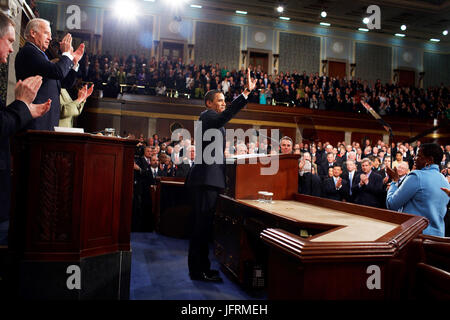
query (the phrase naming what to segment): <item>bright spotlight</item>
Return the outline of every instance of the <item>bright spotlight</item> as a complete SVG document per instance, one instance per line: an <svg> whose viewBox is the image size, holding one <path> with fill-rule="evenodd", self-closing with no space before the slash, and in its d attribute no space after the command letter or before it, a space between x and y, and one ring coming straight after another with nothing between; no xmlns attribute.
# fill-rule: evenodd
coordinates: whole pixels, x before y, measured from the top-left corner
<svg viewBox="0 0 450 320"><path fill-rule="evenodd" d="M121 19L129 21L135 19L139 12L139 8L137 4L133 1L129 1L117 0L114 6L114 9L115 15Z"/></svg>
<svg viewBox="0 0 450 320"><path fill-rule="evenodd" d="M406 25L401 25L401 27L400 27L402 31L405 31L407 29Z"/></svg>
<svg viewBox="0 0 450 320"><path fill-rule="evenodd" d="M364 24L368 24L370 21L371 20L367 17L365 17L364 19L363 17L363 22Z"/></svg>
<svg viewBox="0 0 450 320"><path fill-rule="evenodd" d="M277 12L282 13L284 11L284 7L282 6L278 6L277 8Z"/></svg>
<svg viewBox="0 0 450 320"><path fill-rule="evenodd" d="M327 12L326 11L322 11L321 13L321 17L325 18L327 16Z"/></svg>
<svg viewBox="0 0 450 320"><path fill-rule="evenodd" d="M448 30L445 30L441 33L445 36L448 35Z"/></svg>

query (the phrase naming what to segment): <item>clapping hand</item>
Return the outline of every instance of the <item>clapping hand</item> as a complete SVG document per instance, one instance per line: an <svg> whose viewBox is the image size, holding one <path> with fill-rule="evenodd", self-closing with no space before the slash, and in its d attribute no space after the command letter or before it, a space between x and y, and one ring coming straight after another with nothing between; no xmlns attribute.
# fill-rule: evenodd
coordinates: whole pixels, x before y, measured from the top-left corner
<svg viewBox="0 0 450 320"><path fill-rule="evenodd" d="M16 85L15 90L15 99L23 102L29 106L33 102L42 83L42 76L32 76L34 77L29 77L24 80L19 80Z"/></svg>
<svg viewBox="0 0 450 320"><path fill-rule="evenodd" d="M386 167L386 172L391 180L395 182L396 182L399 180L399 176L397 170L396 166L394 169L394 170L388 167Z"/></svg>
<svg viewBox="0 0 450 320"><path fill-rule="evenodd" d="M73 50L72 45L72 37L70 33L67 33L63 38L60 43L60 49L63 53L65 52L69 52L71 55Z"/></svg>
<svg viewBox="0 0 450 320"><path fill-rule="evenodd" d="M80 103L85 102L87 98L91 95L93 91L94 85L92 84L90 88L87 87L87 83L86 85L79 89L78 94L77 102Z"/></svg>
<svg viewBox="0 0 450 320"><path fill-rule="evenodd" d="M336 188L339 189L342 185L342 178L338 178L336 185Z"/></svg>
<svg viewBox="0 0 450 320"><path fill-rule="evenodd" d="M83 56L84 54L85 47L84 43L81 43L77 49L77 50L72 53L73 57L73 62L75 66L76 66ZM73 47L72 50L73 52Z"/></svg>
<svg viewBox="0 0 450 320"><path fill-rule="evenodd" d="M365 184L367 185L368 183L368 179L367 175L363 174L361 174L360 177L360 184L361 186Z"/></svg>
<svg viewBox="0 0 450 320"><path fill-rule="evenodd" d="M43 115L50 110L52 100L50 99L48 99L45 103L39 104L35 104L31 103L29 106L29 110L33 118L35 118L39 117Z"/></svg>

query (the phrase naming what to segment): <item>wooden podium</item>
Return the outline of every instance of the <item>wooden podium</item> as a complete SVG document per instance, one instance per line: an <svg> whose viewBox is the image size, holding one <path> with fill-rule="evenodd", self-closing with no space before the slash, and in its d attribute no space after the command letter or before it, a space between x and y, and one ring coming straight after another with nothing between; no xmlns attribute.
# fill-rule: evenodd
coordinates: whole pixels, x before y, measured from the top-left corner
<svg viewBox="0 0 450 320"><path fill-rule="evenodd" d="M16 267L15 277L19 296L24 298L89 299L128 299L131 261L130 238L132 203L134 153L136 141L88 134L59 133L44 131L29 131L15 137L13 155L13 200L10 229L9 247L13 254Z"/></svg>
<svg viewBox="0 0 450 320"><path fill-rule="evenodd" d="M414 255L408 254L408 245L427 227L427 220L422 217L369 207L298 194L296 181L298 177L297 158L293 155L279 155L279 172L270 176L260 175L261 162L238 164L236 159L227 165L227 177L229 184L226 193L219 198L215 224L215 254L225 270L244 286L250 289L267 289L269 299L402 299L411 291L409 280L415 266L411 259ZM260 202L256 200L258 191L274 192L273 203Z"/></svg>

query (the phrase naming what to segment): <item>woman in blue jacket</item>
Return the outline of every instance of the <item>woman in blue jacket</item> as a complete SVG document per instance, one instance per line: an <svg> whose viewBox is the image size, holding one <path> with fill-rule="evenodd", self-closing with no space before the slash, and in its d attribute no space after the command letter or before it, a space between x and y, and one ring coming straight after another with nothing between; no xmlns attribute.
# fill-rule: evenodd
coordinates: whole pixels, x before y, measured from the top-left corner
<svg viewBox="0 0 450 320"><path fill-rule="evenodd" d="M421 145L414 162L415 168L403 181L400 187L398 185L398 174L396 170L388 169L388 174L393 181L388 191L386 202L387 208L393 210L400 210L401 212L419 215L425 217L429 220L429 225L422 233L429 235L444 237L445 231L444 217L447 211L447 205L450 198L440 188L449 188L449 183L445 177L439 172L439 165L443 156L443 150L436 143L428 143Z"/></svg>

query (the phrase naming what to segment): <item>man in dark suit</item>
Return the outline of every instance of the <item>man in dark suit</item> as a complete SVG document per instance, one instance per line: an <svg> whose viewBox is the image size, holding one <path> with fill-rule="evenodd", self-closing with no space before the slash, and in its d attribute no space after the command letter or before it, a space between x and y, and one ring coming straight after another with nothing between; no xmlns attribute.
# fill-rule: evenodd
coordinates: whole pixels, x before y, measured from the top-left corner
<svg viewBox="0 0 450 320"><path fill-rule="evenodd" d="M200 116L202 138L205 131L212 129L220 130L216 133L213 145L201 139L196 147L197 155L186 184L192 193L193 205L192 227L189 247L188 262L189 272L191 279L196 280L222 282L217 270L210 270L209 251L208 244L211 234L217 199L221 190L225 188L225 167L224 162L225 130L223 126L229 121L246 105L248 96L256 86L256 80L251 80L250 73L248 69L248 88L232 102L226 110L225 98L222 92L215 90L208 91L204 97L207 110L203 111ZM211 146L215 147L211 154L205 154L205 150L211 150ZM209 156L213 159L205 159Z"/></svg>
<svg viewBox="0 0 450 320"><path fill-rule="evenodd" d="M9 224L10 199L11 191L10 181L11 173L9 139L17 132L25 127L32 119L43 115L49 110L51 101L38 105L32 103L42 83L42 78L39 76L34 76L18 82L15 89L15 101L5 107L4 103L0 100L0 205L0 244L6 244ZM15 40L15 35L14 22L0 11L0 63L6 63L9 55L13 50L12 46Z"/></svg>
<svg viewBox="0 0 450 320"><path fill-rule="evenodd" d="M347 181L348 182L347 187L347 192L348 196L347 201L350 202L354 202L354 195L352 191L353 186L356 184L357 177L361 173L357 169L356 165L354 160L348 159L346 162L346 171L341 175L343 179Z"/></svg>
<svg viewBox="0 0 450 320"><path fill-rule="evenodd" d="M371 162L368 158L364 158L361 162L362 169L362 173L356 176L355 184L352 185L352 193L354 197L354 202L357 204L376 207L381 208L380 199L380 194L383 189L383 180L381 176L371 170L372 166Z"/></svg>
<svg viewBox="0 0 450 320"><path fill-rule="evenodd" d="M184 158L183 159L182 161L177 167L175 175L177 177L182 177L186 178L188 175L194 163L195 155L195 147L194 145L187 147L187 152L188 156Z"/></svg>
<svg viewBox="0 0 450 320"><path fill-rule="evenodd" d="M341 166L337 164L333 168L333 177L325 179L323 183L323 196L329 199L341 201L348 198L348 181L341 178L342 170Z"/></svg>
<svg viewBox="0 0 450 320"><path fill-rule="evenodd" d="M329 152L326 157L326 161L319 164L319 169L318 167L319 172L319 176L323 179L327 178L328 176L328 172L329 168L333 168L335 164L335 157L333 153L331 152Z"/></svg>
<svg viewBox="0 0 450 320"><path fill-rule="evenodd" d="M298 178L298 193L312 196L321 197L322 195L322 181L320 177L316 174L312 174L311 169L312 171L312 165L310 161L306 160L301 160L299 166L300 171Z"/></svg>
<svg viewBox="0 0 450 320"><path fill-rule="evenodd" d="M62 55L56 63L50 62L45 53L52 39L51 34L50 23L46 20L37 18L29 21L26 27L25 32L26 43L18 52L15 62L16 78L22 80L28 77L38 75L42 76L43 80L42 85L35 99L34 103L39 104L51 99L52 101L50 112L43 116L31 122L28 128L39 130L54 130L54 126L58 126L60 115L60 95L61 87L70 88L74 83L76 75L76 71L71 68L78 68L78 61L82 58L84 51L84 43L77 50L73 52L71 35L67 34L60 43L60 48Z"/></svg>

